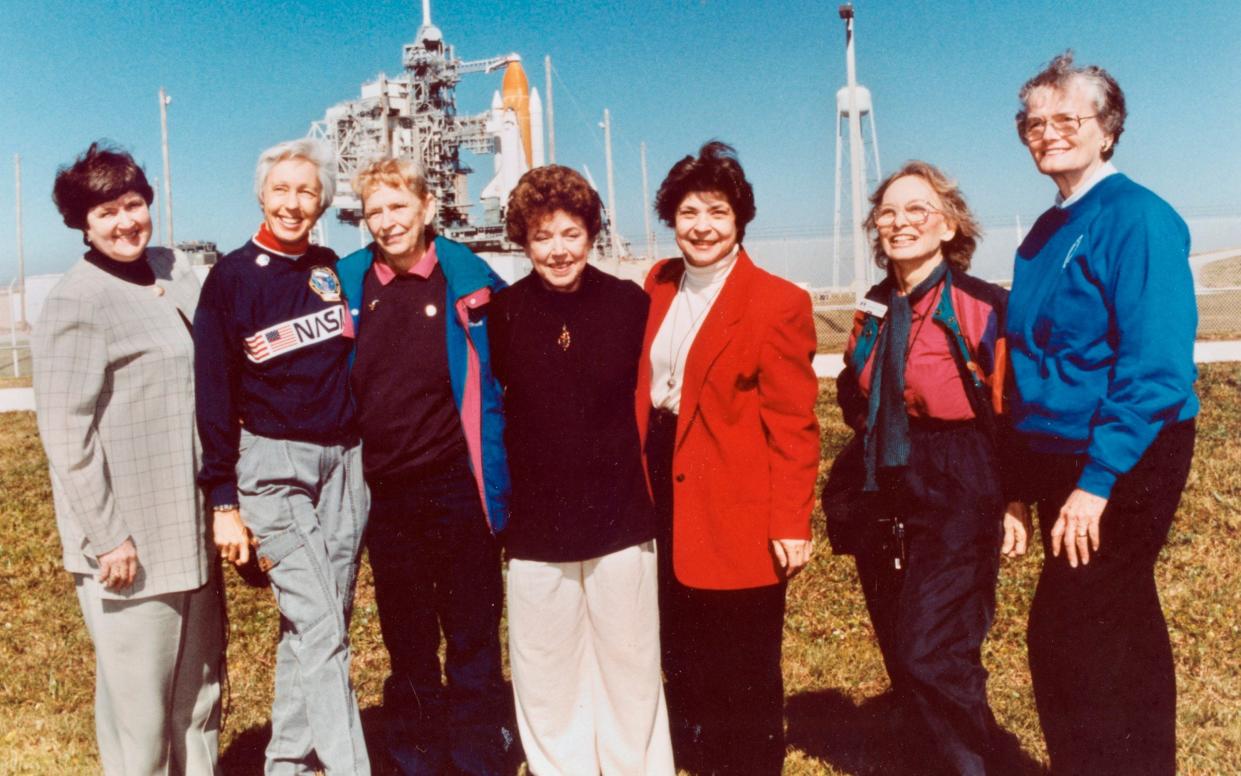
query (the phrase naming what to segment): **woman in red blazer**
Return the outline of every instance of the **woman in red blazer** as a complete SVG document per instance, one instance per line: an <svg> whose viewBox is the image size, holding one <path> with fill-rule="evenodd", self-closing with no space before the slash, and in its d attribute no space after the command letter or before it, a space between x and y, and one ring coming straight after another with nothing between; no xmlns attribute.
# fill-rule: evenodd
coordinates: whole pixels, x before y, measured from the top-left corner
<svg viewBox="0 0 1241 776"><path fill-rule="evenodd" d="M712 141L674 165L657 194L656 211L673 230L684 258L659 262L644 284L651 297L636 397L638 418L659 520L661 642L668 700L678 767L708 773L780 774L784 755L781 641L787 581L808 562L812 549L810 519L819 460L819 431L814 409L818 386L812 367L816 339L809 296L801 289L756 267L740 245L755 209L752 189L730 145Z"/></svg>

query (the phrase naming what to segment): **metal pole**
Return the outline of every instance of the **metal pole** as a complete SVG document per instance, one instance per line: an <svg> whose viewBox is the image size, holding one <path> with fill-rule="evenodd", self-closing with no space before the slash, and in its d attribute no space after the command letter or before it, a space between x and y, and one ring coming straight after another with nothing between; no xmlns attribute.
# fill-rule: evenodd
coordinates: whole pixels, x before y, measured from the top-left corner
<svg viewBox="0 0 1241 776"><path fill-rule="evenodd" d="M19 358L16 334L17 326L11 322L10 328L10 344L13 374L14 377L20 377L20 362ZM9 294L10 306L13 293L14 282L9 283ZM11 307L8 316L12 314Z"/></svg>
<svg viewBox="0 0 1241 776"><path fill-rule="evenodd" d="M649 193L646 148L646 144L643 140L640 144L640 150L642 177L643 210L646 241L646 251L648 258L656 259L657 251L655 238L651 225L651 205Z"/></svg>
<svg viewBox="0 0 1241 776"><path fill-rule="evenodd" d="M24 261L24 251L22 207L21 162L20 154L15 154L14 158L15 164L16 222L16 238L18 269L18 282L20 286L21 301L20 306L20 324L24 331L27 327L27 297L25 284Z"/></svg>
<svg viewBox="0 0 1241 776"><path fill-rule="evenodd" d="M613 258L619 260L620 256L619 239L617 227L615 200L610 117L609 109L604 108L602 126L604 130L605 142L605 155L609 222L611 243Z"/></svg>
<svg viewBox="0 0 1241 776"><path fill-rule="evenodd" d="M152 241L158 245L163 245L160 241L160 232L162 224L161 205L158 195L159 189L159 180L158 176L152 176L150 183L156 195L153 202L152 217L153 222L152 235Z"/></svg>
<svg viewBox="0 0 1241 776"><path fill-rule="evenodd" d="M551 165L556 163L554 120L551 55L545 55L546 101L546 118L548 138L548 160Z"/></svg>
<svg viewBox="0 0 1241 776"><path fill-rule="evenodd" d="M161 85L159 92L164 187L165 209L165 225L166 247L174 248L173 223L173 214L171 188L171 179L168 136L167 106L172 101Z"/></svg>
<svg viewBox="0 0 1241 776"><path fill-rule="evenodd" d="M835 128L835 175L833 245L832 286L834 290L839 290L840 286L841 202L842 180L842 152L841 117L838 102L837 105Z"/></svg>
<svg viewBox="0 0 1241 776"><path fill-rule="evenodd" d="M854 286L856 299L860 301L866 292L866 261L868 254L862 227L862 157L860 119L858 112L857 87L855 67L855 39L853 27L853 10L851 5L841 6L840 13L846 24L846 55L849 122L852 223L852 235L854 247Z"/></svg>

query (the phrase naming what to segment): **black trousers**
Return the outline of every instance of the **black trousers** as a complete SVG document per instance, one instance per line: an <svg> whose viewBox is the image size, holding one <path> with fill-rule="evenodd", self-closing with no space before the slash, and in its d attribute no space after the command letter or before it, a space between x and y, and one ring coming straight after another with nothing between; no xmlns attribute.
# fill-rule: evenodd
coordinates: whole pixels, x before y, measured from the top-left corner
<svg viewBox="0 0 1241 776"><path fill-rule="evenodd" d="M709 590L686 587L676 580L672 567L672 527L673 513L671 468L676 416L653 409L646 448L658 522L660 631L665 688L677 767L694 773L776 776L781 773L785 747L783 727L783 682L780 663L787 584L737 590Z"/></svg>
<svg viewBox="0 0 1241 776"><path fill-rule="evenodd" d="M899 472L884 472L881 481L885 511L903 521L905 528L905 557L902 569L895 569L890 531L877 535L870 551L855 556L859 578L892 686L899 699L925 727L949 771L962 774L1003 773L999 732L986 697L987 673L981 662L981 646L993 620L1004 505L991 441L972 424L911 420L911 462Z"/></svg>
<svg viewBox="0 0 1241 776"><path fill-rule="evenodd" d="M504 771L505 751L514 736L503 728L508 720L510 696L502 678L499 629L503 602L500 549L486 524L476 483L464 458L416 481L373 490L367 542L383 639L391 660L392 672L383 687L388 753L403 774L437 776L444 773L497 774ZM444 687L438 653L442 630L446 646L444 670L448 687Z"/></svg>
<svg viewBox="0 0 1241 776"><path fill-rule="evenodd" d="M1050 532L1063 503L1076 484L1085 460L1078 456L1035 455L1025 468L1034 478L1045 560L1030 612L1028 642L1033 688L1054 774L1095 775L1175 774L1175 678L1170 640L1155 584L1154 565L1166 539L1189 473L1196 431L1192 420L1166 427L1131 471L1118 479L1100 522L1100 550L1091 553L1089 564L1071 568L1062 549L1059 559L1050 555Z"/></svg>

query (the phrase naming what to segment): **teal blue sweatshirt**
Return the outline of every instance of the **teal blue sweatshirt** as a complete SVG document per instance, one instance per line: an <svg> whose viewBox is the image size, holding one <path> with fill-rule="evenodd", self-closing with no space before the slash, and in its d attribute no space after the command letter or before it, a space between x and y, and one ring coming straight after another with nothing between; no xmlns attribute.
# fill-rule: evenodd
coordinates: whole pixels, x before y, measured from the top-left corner
<svg viewBox="0 0 1241 776"><path fill-rule="evenodd" d="M1190 238L1186 224L1168 203L1120 173L1102 179L1068 208L1054 207L1042 215L1017 251L1006 329L1016 393L1013 409L1014 427L1035 451L1084 454L1087 462L1076 486L1095 495L1108 498L1116 479L1132 468L1165 425L1195 417L1199 407L1193 386L1197 375L1192 356L1198 314L1188 259Z"/></svg>

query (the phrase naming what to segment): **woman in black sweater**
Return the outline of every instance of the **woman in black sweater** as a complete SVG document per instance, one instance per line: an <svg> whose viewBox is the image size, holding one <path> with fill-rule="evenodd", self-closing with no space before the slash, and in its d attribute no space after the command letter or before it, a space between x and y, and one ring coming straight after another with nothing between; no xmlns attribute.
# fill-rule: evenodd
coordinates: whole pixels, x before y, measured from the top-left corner
<svg viewBox="0 0 1241 776"><path fill-rule="evenodd" d="M573 169L552 165L528 171L508 198L507 235L525 249L535 272L494 297L488 326L494 373L504 388L506 442L512 476L511 521L504 535L509 560L507 593L510 656L520 735L533 774L673 774L672 757L661 681L653 510L642 468L634 398L648 299L636 284L618 279L586 264L602 222L598 194Z"/></svg>

